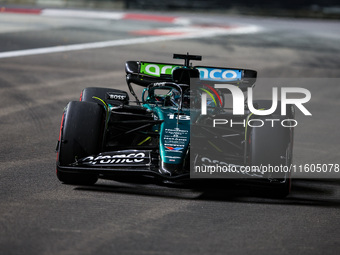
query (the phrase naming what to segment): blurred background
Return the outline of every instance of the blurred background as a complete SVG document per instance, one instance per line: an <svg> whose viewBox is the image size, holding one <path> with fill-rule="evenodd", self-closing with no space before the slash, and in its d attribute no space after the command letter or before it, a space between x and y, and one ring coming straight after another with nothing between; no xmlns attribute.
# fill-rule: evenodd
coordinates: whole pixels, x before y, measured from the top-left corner
<svg viewBox="0 0 340 255"><path fill-rule="evenodd" d="M187 0L170 0L166 1L152 0L4 0L0 2L1 4L9 4L36 5L43 7L66 7L75 8L79 7L88 8L113 9L132 9L155 10L197 10L225 12L231 14L260 15L265 15L287 17L300 17L323 18L340 18L340 0L290 0L282 1L260 0L256 1L246 0Z"/></svg>
<svg viewBox="0 0 340 255"><path fill-rule="evenodd" d="M96 0L0 0L0 244L0 254L66 254L133 254L192 254L251 255L276 254L339 254L340 206L340 179L300 179L293 175L292 193L285 199L279 200L258 196L253 190L230 185L222 189L195 190L161 186L123 183L102 179L94 186L74 186L60 184L55 173L55 152L63 110L69 101L79 100L80 91L87 87L103 87L127 90L124 67L127 60L139 60L169 63L183 63L172 58L173 53L203 55L202 62L193 62L199 65L253 69L258 71L258 79L254 93L254 99L270 99L272 87L302 87L311 91L312 100L305 106L314 116L305 116L298 110L295 117L298 122L295 132L293 163L297 165L312 164L339 164L340 156L339 110L340 106L340 0L288 0L284 1L216 0ZM141 87L135 90L140 98Z"/></svg>

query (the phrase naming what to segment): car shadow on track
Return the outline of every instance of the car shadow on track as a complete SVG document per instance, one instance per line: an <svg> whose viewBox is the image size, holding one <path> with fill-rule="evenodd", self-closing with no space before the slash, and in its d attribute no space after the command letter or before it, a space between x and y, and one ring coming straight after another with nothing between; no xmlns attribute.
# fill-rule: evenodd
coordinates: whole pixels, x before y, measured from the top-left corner
<svg viewBox="0 0 340 255"><path fill-rule="evenodd" d="M203 190L184 188L159 186L147 184L148 185L122 183L118 182L110 182L100 183L93 186L79 186L74 189L78 191L86 191L108 193L115 193L132 195L161 197L167 199L185 199L194 200L217 201L234 202L245 203L274 204L298 206L316 206L337 208L340 207L340 201L339 197L340 191L340 180L294 180L291 194L287 197L283 199L278 199L268 198L266 194L257 190L244 188L245 187L232 186L224 188L206 188Z"/></svg>

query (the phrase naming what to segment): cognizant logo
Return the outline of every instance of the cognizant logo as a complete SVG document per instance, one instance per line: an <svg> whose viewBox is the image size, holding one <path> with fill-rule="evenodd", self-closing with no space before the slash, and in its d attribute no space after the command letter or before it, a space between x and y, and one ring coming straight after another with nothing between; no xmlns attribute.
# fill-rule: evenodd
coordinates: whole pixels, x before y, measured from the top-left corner
<svg viewBox="0 0 340 255"><path fill-rule="evenodd" d="M234 85L228 84L215 84L214 88L223 89L227 89L231 92L233 101L233 115L245 115L245 102L250 113L259 116L266 116L270 115L275 112L278 106L278 88L274 87L272 90L272 106L268 109L255 109L253 102L253 88L251 87L247 88L248 96L246 101L243 93L241 89ZM311 97L310 91L304 88L294 87L281 87L281 116L287 116L287 105L295 105L303 114L307 116L313 115L305 108L304 104L310 101ZM253 127L259 127L264 125L264 120L272 122L272 126L274 126L275 121L280 121L277 119L251 119L247 124L246 121L240 123ZM207 93L203 93L201 97L201 114L206 116L207 112ZM297 121L293 119L288 119L284 120L280 120L282 126L287 127L294 127L297 125ZM219 124L227 124L229 121L222 119L215 119L213 125L214 127ZM290 93L300 94L303 95L299 98L287 98ZM258 123L257 125L251 124L257 121Z"/></svg>

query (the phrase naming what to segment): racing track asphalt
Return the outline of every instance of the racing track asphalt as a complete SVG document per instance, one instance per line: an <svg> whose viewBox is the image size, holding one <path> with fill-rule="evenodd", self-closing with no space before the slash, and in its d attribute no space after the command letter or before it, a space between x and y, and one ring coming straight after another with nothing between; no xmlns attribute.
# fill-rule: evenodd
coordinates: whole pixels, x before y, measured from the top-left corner
<svg viewBox="0 0 340 255"><path fill-rule="evenodd" d="M250 24L260 26L262 30L254 34L230 35L136 44L94 49L6 58L0 59L0 163L0 254L241 254L338 254L340 250L339 231L340 180L316 179L294 179L292 194L284 200L278 200L254 196L251 192L230 187L225 190L213 189L201 192L179 188L160 187L151 185L125 184L101 179L93 188L60 184L55 175L55 149L63 107L71 100L77 100L82 89L88 86L113 87L125 90L124 64L126 60L144 60L172 62L172 53L183 53L202 54L205 65L244 67L258 70L259 77L272 78L274 83L279 78L310 78L312 97L310 106L313 116L308 118L297 112L299 124L296 129L294 163L339 163L339 102L340 90L337 79L332 79L331 85L311 82L318 78L340 78L340 23L336 21L308 20L297 20L215 15L181 14L192 19L195 24ZM65 18L0 13L0 52L132 38L139 38L133 31L177 26L151 21ZM259 96L268 92L268 87L257 84Z"/></svg>

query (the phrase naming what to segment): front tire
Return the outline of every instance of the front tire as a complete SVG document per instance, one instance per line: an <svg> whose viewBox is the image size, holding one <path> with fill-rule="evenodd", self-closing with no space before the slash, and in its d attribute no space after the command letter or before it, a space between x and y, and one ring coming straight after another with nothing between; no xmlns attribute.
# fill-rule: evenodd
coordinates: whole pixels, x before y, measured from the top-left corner
<svg viewBox="0 0 340 255"><path fill-rule="evenodd" d="M57 166L57 176L60 181L67 184L93 185L98 180L98 176L94 174L72 173L60 171L59 166L67 166L86 156L98 154L100 151L102 145L102 141L104 126L104 112L102 107L96 103L86 102L74 102L69 103L64 113L60 133L60 137L58 149Z"/></svg>
<svg viewBox="0 0 340 255"><path fill-rule="evenodd" d="M265 120L265 118L258 116L253 118L262 119L265 124L260 127L255 127L251 128L248 141L249 150L248 151L248 163L252 166L266 166L279 167L280 171L269 174L267 172L267 177L269 181L269 190L266 188L266 195L270 197L283 198L289 194L291 189L291 179L289 169L292 162L293 138L293 127L283 127L280 122L285 119L294 119L294 109L289 104L287 107L287 115L285 116L277 115L281 112L279 108L272 116L272 119L279 119L273 124ZM259 108L269 108L271 104L264 100L258 101ZM281 169L285 169L282 172Z"/></svg>

